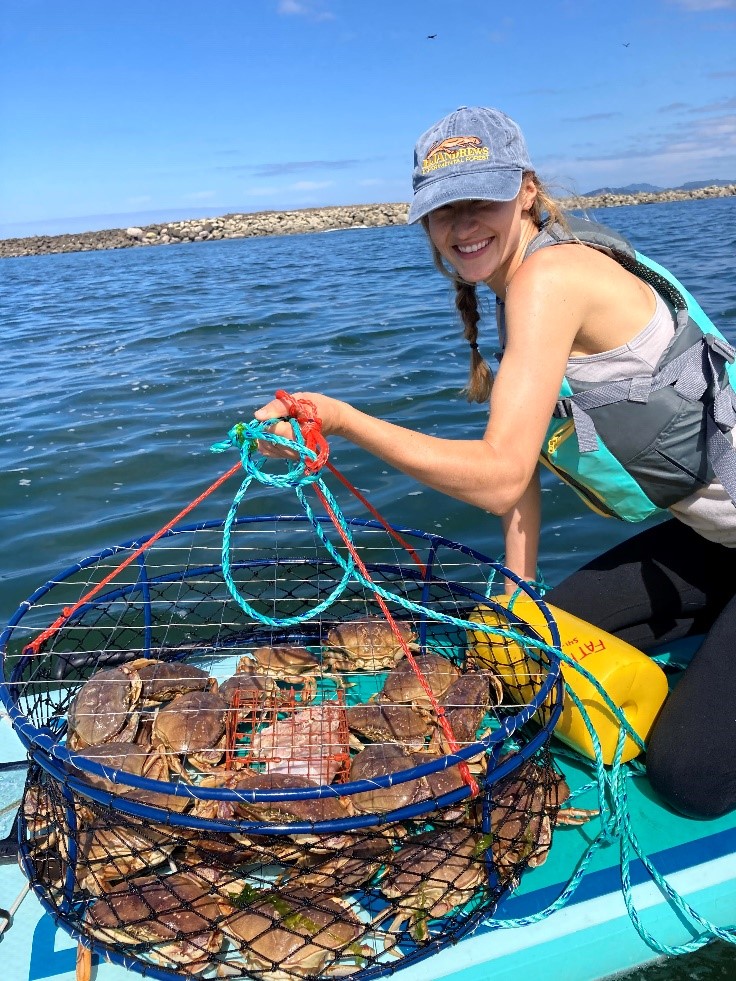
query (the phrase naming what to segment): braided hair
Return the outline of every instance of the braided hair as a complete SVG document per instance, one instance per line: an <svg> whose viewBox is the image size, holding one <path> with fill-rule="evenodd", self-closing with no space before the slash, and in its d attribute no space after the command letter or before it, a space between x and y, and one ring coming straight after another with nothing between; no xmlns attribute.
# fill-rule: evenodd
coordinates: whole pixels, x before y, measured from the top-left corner
<svg viewBox="0 0 736 981"><path fill-rule="evenodd" d="M434 264L441 273L452 281L455 287L455 305L463 324L463 334L471 349L468 380L463 392L469 402L483 403L489 400L492 388L494 375L488 363L479 351L478 340L478 325L480 318L476 285L462 280L455 270L446 266L439 251L430 238L430 243ZM534 171L523 174L524 178L531 178L537 190L537 195L530 210L530 216L539 229L547 221L559 223L566 228L565 215ZM428 235L428 217L422 218L422 224Z"/></svg>

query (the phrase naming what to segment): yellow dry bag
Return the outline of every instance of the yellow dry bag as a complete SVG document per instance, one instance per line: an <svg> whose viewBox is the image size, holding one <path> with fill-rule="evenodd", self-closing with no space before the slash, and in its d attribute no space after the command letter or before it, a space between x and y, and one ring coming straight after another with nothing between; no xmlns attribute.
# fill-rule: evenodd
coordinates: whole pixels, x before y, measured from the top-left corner
<svg viewBox="0 0 736 981"><path fill-rule="evenodd" d="M558 626L562 651L582 666L602 687L642 740L646 740L668 692L668 685L664 671L644 653L603 630L547 603ZM544 680L539 664L517 641L480 631L468 630L468 657L476 665L493 668L505 683L505 688L516 701L526 704L536 693ZM620 730L619 723L593 684L571 665L560 662L564 681L580 699L600 740L603 762L609 764L613 761ZM593 743L583 716L571 698L565 697L561 715L554 730L556 736L589 758L595 758ZM553 643L543 612L530 597L523 595L515 598L510 608L521 620L533 627L548 645ZM470 616L469 620L513 630L515 626L505 616L486 606L478 606ZM633 759L640 751L633 738L626 736L621 761ZM510 597L497 595L492 601L502 606L508 606ZM533 651L533 640L528 646Z"/></svg>

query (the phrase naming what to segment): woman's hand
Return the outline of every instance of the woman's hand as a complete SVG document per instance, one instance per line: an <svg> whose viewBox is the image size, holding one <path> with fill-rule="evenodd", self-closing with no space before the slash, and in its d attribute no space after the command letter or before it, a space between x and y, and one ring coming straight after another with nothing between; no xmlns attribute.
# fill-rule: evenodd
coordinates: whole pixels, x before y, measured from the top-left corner
<svg viewBox="0 0 736 981"><path fill-rule="evenodd" d="M291 393L294 399L311 401L320 420L322 434L326 437L340 433L341 410L345 408L345 403L318 393L304 392ZM289 409L281 399L276 398L254 413L255 418L260 421L266 421L270 419L287 419ZM297 453L285 447L260 439L258 446L260 452L267 457L295 459L299 457ZM294 432L290 421L280 421L268 428L270 433L293 440ZM311 416L311 410L307 409L307 414Z"/></svg>

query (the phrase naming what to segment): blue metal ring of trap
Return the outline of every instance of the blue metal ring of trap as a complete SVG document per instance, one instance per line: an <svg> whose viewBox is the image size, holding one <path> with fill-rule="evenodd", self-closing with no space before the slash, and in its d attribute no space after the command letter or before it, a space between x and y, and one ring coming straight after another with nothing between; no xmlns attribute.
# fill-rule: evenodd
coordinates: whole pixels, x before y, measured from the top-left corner
<svg viewBox="0 0 736 981"><path fill-rule="evenodd" d="M0 687L0 696L19 737L35 762L55 779L94 800L131 815L204 830L276 834L329 833L411 818L436 808L456 803L471 793L467 785L444 795L392 811L327 821L282 824L233 820L221 822L146 805L97 788L74 775L79 770L115 783L169 795L181 795L199 800L244 801L256 803L341 797L404 783L455 765L501 745L537 713L552 692L555 698L544 725L505 761L496 764L483 778L487 787L506 776L545 744L561 713L563 684L559 659L550 651L545 651L549 661L545 678L532 700L504 719L499 729L452 754L394 773L365 780L310 788L247 790L202 787L142 777L101 764L69 750L59 741L61 729L35 725L18 707L20 679L31 655L15 655L10 673ZM513 580L537 605L545 619L554 647L560 647L559 633L552 614L537 592L507 569L476 550L433 533L395 528L403 537L430 548L423 572L411 565L381 565L381 571L391 571L420 584L425 598L433 585L441 585L470 603L482 603L498 612L529 636L531 642L542 639L528 624L475 589L432 574L438 549L449 549L496 574ZM137 582L115 585L75 611L63 628L81 620L85 614L103 604L141 594L146 622L144 633L146 647L140 656L151 656L151 587L222 570L221 564L214 563L149 577L145 550L138 559L139 571ZM9 644L20 622L44 596L79 572L109 558L138 548L154 536L146 536L100 551L72 565L36 590L15 612L0 637L0 648L5 669ZM233 524L243 529L268 524L310 526L306 516L242 516ZM223 521L209 521L170 530L159 542L200 531L222 529ZM379 522L353 518L345 523L350 527L386 532ZM235 563L234 568L274 565L279 559ZM462 627L478 630L478 623L457 620ZM420 620L420 637L425 638L427 619ZM329 526L329 518L321 517L317 521Z"/></svg>

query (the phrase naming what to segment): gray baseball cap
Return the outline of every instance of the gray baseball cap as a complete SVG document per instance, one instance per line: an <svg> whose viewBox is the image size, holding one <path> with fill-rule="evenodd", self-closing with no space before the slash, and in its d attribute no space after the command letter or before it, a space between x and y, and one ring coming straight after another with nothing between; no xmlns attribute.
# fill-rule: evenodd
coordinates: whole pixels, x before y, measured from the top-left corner
<svg viewBox="0 0 736 981"><path fill-rule="evenodd" d="M414 198L409 210L408 223L414 223L436 208L460 200L511 201L519 194L523 172L533 170L524 138L518 125L501 110L479 107L460 107L422 134L415 146L413 180Z"/></svg>

